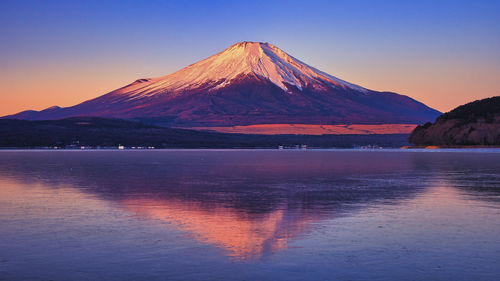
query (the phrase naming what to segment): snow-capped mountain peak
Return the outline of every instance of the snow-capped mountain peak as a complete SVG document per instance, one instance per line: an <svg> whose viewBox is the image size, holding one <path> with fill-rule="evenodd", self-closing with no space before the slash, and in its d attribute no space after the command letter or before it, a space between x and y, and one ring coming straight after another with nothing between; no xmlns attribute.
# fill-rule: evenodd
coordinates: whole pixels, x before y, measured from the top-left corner
<svg viewBox="0 0 500 281"><path fill-rule="evenodd" d="M332 87L343 87L363 92L367 90L360 86L352 84L322 72L294 58L272 44L259 42L242 42L233 45L221 52L169 75L157 78L140 79L128 86L115 91L115 94L126 93L135 97L141 97L164 93L173 93L206 85L214 84L209 90L219 89L226 86L234 79L241 75L252 74L268 80L284 90L288 91L287 85L296 87L300 90L307 85L326 85Z"/></svg>

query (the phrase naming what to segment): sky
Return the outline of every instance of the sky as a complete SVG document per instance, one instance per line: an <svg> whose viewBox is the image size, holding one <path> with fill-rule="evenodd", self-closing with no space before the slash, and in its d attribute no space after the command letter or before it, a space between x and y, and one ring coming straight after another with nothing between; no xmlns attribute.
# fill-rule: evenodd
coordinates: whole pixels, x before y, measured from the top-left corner
<svg viewBox="0 0 500 281"><path fill-rule="evenodd" d="M237 42L246 41L269 42L302 61L334 76L373 90L395 92L409 96L444 113L462 104L482 98L500 95L500 1L425 1L312 1L102 1L50 1L0 0L0 116L30 109L39 110L55 105L70 106L101 95L130 83L139 78L164 76L221 51Z"/></svg>

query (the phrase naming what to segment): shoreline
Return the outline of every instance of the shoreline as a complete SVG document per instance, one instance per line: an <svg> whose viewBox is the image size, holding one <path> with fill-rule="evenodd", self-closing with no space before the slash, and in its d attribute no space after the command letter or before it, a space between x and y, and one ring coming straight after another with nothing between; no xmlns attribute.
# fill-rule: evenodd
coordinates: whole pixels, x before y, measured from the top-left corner
<svg viewBox="0 0 500 281"><path fill-rule="evenodd" d="M440 146L430 145L428 146L404 146L400 148L403 149L482 149L487 148L485 149L496 148L500 148L500 146L490 145L450 145Z"/></svg>
<svg viewBox="0 0 500 281"><path fill-rule="evenodd" d="M304 152L308 151L313 152L327 151L348 152L496 152L500 153L500 146L488 147L480 146L482 147L435 147L431 148L421 147L409 147L363 148L347 148L337 147L325 148L313 147L305 149L298 148L286 148L282 149L278 148L269 148L265 147L245 148L246 147L238 148L167 148L139 149L127 148L123 149L113 148L87 148L83 149L79 148L43 148L39 147L35 148L22 147L12 148L0 148L0 152L30 151L35 152L61 151L72 152L108 152L112 151L129 152L144 152L177 151L255 151L259 151Z"/></svg>

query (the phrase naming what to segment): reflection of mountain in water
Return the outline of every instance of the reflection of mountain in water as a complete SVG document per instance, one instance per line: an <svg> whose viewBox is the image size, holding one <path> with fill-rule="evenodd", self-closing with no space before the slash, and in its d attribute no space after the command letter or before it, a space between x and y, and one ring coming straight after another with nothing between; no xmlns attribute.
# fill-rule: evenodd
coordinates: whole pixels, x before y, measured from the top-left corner
<svg viewBox="0 0 500 281"><path fill-rule="evenodd" d="M412 197L437 180L433 175L436 170L449 170L451 175L456 167L446 163L460 163L461 154L399 153L374 152L266 151L230 151L226 152L206 151L117 151L81 152L61 151L57 152L5 152L0 159L0 176L28 183L43 183L55 188L68 185L81 191L93 194L103 199L118 203L127 211L152 219L164 221L192 234L197 240L215 245L226 250L230 256L239 259L252 259L285 248L291 239L310 230L313 222L345 215L378 203L385 204ZM487 156L478 161L478 166L491 167L491 160Z"/></svg>
<svg viewBox="0 0 500 281"><path fill-rule="evenodd" d="M319 219L311 214L303 215L281 209L259 214L245 214L226 207L214 207L209 209L201 207L200 204L191 202L148 199L127 199L121 202L128 211L174 224L178 228L190 233L197 239L217 246L227 250L229 255L237 259L252 259L260 256L265 253L274 252L287 247L288 240L301 232L305 231L309 223Z"/></svg>

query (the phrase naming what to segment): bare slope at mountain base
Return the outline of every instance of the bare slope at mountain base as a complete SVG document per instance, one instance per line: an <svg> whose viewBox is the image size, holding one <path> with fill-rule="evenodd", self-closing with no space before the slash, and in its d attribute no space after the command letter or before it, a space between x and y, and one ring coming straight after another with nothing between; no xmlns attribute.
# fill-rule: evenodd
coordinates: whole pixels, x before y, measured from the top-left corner
<svg viewBox="0 0 500 281"><path fill-rule="evenodd" d="M320 125L298 124L260 124L258 125L220 127L192 127L188 129L196 130L213 131L223 133L254 134L275 135L284 134L307 135L322 135L333 134L337 135L356 134L410 134L417 125L413 124L394 124L364 125L355 124L347 125Z"/></svg>

